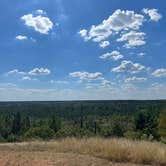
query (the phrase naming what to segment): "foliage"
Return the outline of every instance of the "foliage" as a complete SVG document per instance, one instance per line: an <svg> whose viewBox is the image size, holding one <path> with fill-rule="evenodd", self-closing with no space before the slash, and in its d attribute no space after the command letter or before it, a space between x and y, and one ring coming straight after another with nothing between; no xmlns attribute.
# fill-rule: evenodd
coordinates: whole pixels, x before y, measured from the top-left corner
<svg viewBox="0 0 166 166"><path fill-rule="evenodd" d="M124 137L130 139L137 140L135 139L140 139L141 135L141 133L133 131L128 131L124 133Z"/></svg>
<svg viewBox="0 0 166 166"><path fill-rule="evenodd" d="M21 130L21 116L19 112L17 112L17 113L14 117L12 128L12 133L17 134L19 134Z"/></svg>
<svg viewBox="0 0 166 166"><path fill-rule="evenodd" d="M159 119L158 131L158 135L163 139L161 140L166 140L166 110L165 110L161 112Z"/></svg>
<svg viewBox="0 0 166 166"><path fill-rule="evenodd" d="M57 138L72 137L89 137L93 136L106 137L124 137L133 139L154 140L161 140L163 143L166 138L166 111L161 111L165 109L165 101L73 101L69 102L10 102L0 103L0 142L6 141L10 142L14 142L19 141L26 139L38 138L47 139Z"/></svg>
<svg viewBox="0 0 166 166"><path fill-rule="evenodd" d="M59 118L57 116L53 115L50 120L49 122L49 126L53 131L54 129L55 134L61 127L61 122Z"/></svg>
<svg viewBox="0 0 166 166"><path fill-rule="evenodd" d="M54 133L54 131L48 127L46 126L40 126L42 127L37 127L31 128L25 133L25 137L30 138L36 138L49 139L53 137Z"/></svg>
<svg viewBox="0 0 166 166"><path fill-rule="evenodd" d="M157 115L156 117L155 112L153 112L145 110L140 110L142 111L137 112L134 117L134 119L135 127L136 131L140 131L146 135L154 134L157 129Z"/></svg>
<svg viewBox="0 0 166 166"><path fill-rule="evenodd" d="M10 142L16 142L21 141L20 137L19 137L16 135L12 134L8 136L7 141Z"/></svg>

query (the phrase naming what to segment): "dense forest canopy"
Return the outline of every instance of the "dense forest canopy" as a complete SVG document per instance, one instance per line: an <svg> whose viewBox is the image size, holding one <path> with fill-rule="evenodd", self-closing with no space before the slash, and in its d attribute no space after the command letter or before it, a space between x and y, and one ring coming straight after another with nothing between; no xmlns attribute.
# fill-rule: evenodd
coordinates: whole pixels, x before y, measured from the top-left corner
<svg viewBox="0 0 166 166"><path fill-rule="evenodd" d="M52 102L54 101L46 102L0 102L0 141L21 141L26 139L37 138L49 139L56 138L61 138L70 136L83 137L95 136L108 137L127 137L133 139L142 139L157 140L165 142L166 130L165 120L164 119L166 115L164 111L166 106L166 101L162 100L157 100L139 101L134 100L130 101L62 101Z"/></svg>

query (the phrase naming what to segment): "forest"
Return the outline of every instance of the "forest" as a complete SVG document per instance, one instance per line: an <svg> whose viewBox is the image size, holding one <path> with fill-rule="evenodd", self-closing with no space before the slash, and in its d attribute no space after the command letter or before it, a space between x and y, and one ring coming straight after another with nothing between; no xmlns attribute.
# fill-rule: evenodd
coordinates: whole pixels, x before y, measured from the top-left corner
<svg viewBox="0 0 166 166"><path fill-rule="evenodd" d="M154 141L159 141L166 143L166 100L159 100L137 101L131 100L133 101L78 101L36 102L0 102L0 142L17 142L26 141L34 139L50 140L51 139L59 139L69 137L87 138L88 137L102 137L106 138L117 137L124 137L129 139L133 139Z"/></svg>

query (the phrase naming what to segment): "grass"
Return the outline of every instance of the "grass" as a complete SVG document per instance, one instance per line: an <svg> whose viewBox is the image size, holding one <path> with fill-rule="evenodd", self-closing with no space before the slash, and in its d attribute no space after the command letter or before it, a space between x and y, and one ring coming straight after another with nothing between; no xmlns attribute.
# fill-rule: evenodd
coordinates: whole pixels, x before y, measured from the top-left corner
<svg viewBox="0 0 166 166"><path fill-rule="evenodd" d="M139 141L135 141L124 139L118 139L114 138L114 139L91 138L85 139L67 138L65 139L56 141L42 142L38 141L13 144L1 144L0 147L0 151L12 151L23 152L38 151L43 152L41 151L47 152L45 151L56 153L66 153L71 152L69 153L83 154L101 158L103 158L116 162L127 162L141 164L165 165L166 165L166 145L156 142Z"/></svg>

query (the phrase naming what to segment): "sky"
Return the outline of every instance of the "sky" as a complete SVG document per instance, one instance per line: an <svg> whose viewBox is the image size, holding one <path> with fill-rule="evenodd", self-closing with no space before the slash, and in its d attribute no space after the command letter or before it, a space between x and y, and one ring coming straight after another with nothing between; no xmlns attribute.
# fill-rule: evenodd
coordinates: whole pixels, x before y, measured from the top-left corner
<svg viewBox="0 0 166 166"><path fill-rule="evenodd" d="M133 99L166 99L166 7L166 0L155 0L151 1L147 0L87 0L30 0L26 1L18 0L1 0L0 5L0 101L22 101L61 100L115 100L120 99L124 100Z"/></svg>

